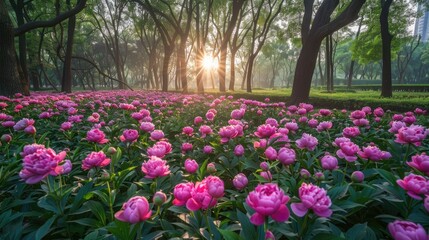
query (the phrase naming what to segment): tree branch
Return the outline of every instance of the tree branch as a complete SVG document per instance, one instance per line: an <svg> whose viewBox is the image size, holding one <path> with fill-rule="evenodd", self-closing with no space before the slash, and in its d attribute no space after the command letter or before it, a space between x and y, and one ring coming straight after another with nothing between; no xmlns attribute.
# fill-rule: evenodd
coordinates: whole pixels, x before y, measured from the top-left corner
<svg viewBox="0 0 429 240"><path fill-rule="evenodd" d="M28 22L14 29L14 36L18 36L27 32L34 29L42 27L52 27L65 20L75 15L81 11L85 8L86 2L88 0L79 0L77 4L74 8L69 11L63 13L50 20L38 21Z"/></svg>

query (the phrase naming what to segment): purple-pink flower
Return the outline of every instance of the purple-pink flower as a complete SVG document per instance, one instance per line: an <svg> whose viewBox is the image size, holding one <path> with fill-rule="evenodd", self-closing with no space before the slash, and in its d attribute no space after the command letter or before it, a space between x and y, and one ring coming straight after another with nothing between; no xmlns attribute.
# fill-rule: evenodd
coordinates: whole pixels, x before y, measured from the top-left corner
<svg viewBox="0 0 429 240"><path fill-rule="evenodd" d="M133 142L137 140L139 136L138 131L133 129L127 129L125 130L124 130L122 135L120 136L120 140L124 142Z"/></svg>
<svg viewBox="0 0 429 240"><path fill-rule="evenodd" d="M331 129L333 125L332 122L328 121L324 121L320 123L319 124L316 129L319 132L325 131Z"/></svg>
<svg viewBox="0 0 429 240"><path fill-rule="evenodd" d="M194 211L200 210L201 209L205 210L212 207L216 205L217 201L217 199L211 195L210 194L208 190L207 181L202 180L204 181L200 182L197 182L191 192L191 196L186 202L186 206L189 210Z"/></svg>
<svg viewBox="0 0 429 240"><path fill-rule="evenodd" d="M429 181L427 180L422 176L413 174L409 174L409 175L404 178L405 179L400 179L396 181L398 185L406 191L409 196L413 198L419 200L420 200L424 199L420 196L422 195L429 194Z"/></svg>
<svg viewBox="0 0 429 240"><path fill-rule="evenodd" d="M153 123L149 122L142 122L140 125L140 130L144 131L145 132L150 132L154 131L155 127L155 125Z"/></svg>
<svg viewBox="0 0 429 240"><path fill-rule="evenodd" d="M299 189L299 197L302 203L292 203L291 208L295 215L302 217L307 214L309 209L313 210L314 213L320 217L330 217L332 214L332 210L329 208L332 204L331 200L327 194L326 190L310 183L303 183Z"/></svg>
<svg viewBox="0 0 429 240"><path fill-rule="evenodd" d="M336 151L337 156L346 160L349 162L353 162L357 160L357 156L356 155L360 150L359 146L355 144L352 142L344 142L340 144L340 149Z"/></svg>
<svg viewBox="0 0 429 240"><path fill-rule="evenodd" d="M191 174L196 172L198 170L199 166L197 162L195 160L191 159L186 159L184 165L186 171Z"/></svg>
<svg viewBox="0 0 429 240"><path fill-rule="evenodd" d="M239 173L234 177L232 182L233 182L234 187L238 190L242 190L243 189L247 186L248 182L248 178L242 173Z"/></svg>
<svg viewBox="0 0 429 240"><path fill-rule="evenodd" d="M270 147L267 148L264 152L265 157L268 157L266 158L272 161L276 160L277 156L277 152L274 148L270 146Z"/></svg>
<svg viewBox="0 0 429 240"><path fill-rule="evenodd" d="M310 134L304 133L300 139L296 140L296 144L298 148L302 149L306 149L310 151L313 151L316 147L318 143L318 142L317 138L314 137Z"/></svg>
<svg viewBox="0 0 429 240"><path fill-rule="evenodd" d="M87 132L86 140L97 143L102 144L107 143L109 140L105 138L105 136L104 132L96 128L94 128Z"/></svg>
<svg viewBox="0 0 429 240"><path fill-rule="evenodd" d="M205 125L201 125L203 126L200 126L199 131L201 135L202 138L204 138L208 135L213 133L213 131L210 126Z"/></svg>
<svg viewBox="0 0 429 240"><path fill-rule="evenodd" d="M388 224L388 229L394 240L428 240L429 238L427 234L425 229L419 224L417 224L413 222L407 221L395 220L395 221Z"/></svg>
<svg viewBox="0 0 429 240"><path fill-rule="evenodd" d="M266 183L264 184L260 184L251 192L249 194L246 199L246 203L256 212L250 218L251 223L255 225L262 225L264 222L266 217L271 216L275 221L282 222L286 221L289 218L290 214L286 204L290 199L278 185L274 183Z"/></svg>
<svg viewBox="0 0 429 240"><path fill-rule="evenodd" d="M277 155L278 160L284 165L286 165L286 166L294 163L296 159L296 154L294 150L290 148L282 147L284 148L280 148Z"/></svg>
<svg viewBox="0 0 429 240"><path fill-rule="evenodd" d="M320 161L321 163L322 168L326 170L333 170L337 168L338 168L338 162L337 158L336 158L328 153L322 157Z"/></svg>
<svg viewBox="0 0 429 240"><path fill-rule="evenodd" d="M421 172L422 172L428 176L429 176L429 157L426 153L419 154L417 154L411 157L412 161L407 163L410 167L414 168Z"/></svg>
<svg viewBox="0 0 429 240"><path fill-rule="evenodd" d="M224 187L224 183L219 177L215 176L209 176L202 180L206 183L209 194L214 198L219 198L223 196L225 188Z"/></svg>
<svg viewBox="0 0 429 240"><path fill-rule="evenodd" d="M126 222L133 224L144 221L150 218L152 213L150 209L150 206L146 198L142 196L136 196L131 198L126 202L122 206L121 210L115 213L115 218L121 221Z"/></svg>
<svg viewBox="0 0 429 240"><path fill-rule="evenodd" d="M244 155L245 150L243 146L240 144L238 145L236 145L234 149L234 155L236 156L240 156Z"/></svg>
<svg viewBox="0 0 429 240"><path fill-rule="evenodd" d="M189 183L180 183L175 186L173 190L173 194L175 198L172 203L176 206L182 206L186 204L187 200L191 197L191 193L194 187L194 184L191 182L187 182Z"/></svg>
<svg viewBox="0 0 429 240"><path fill-rule="evenodd" d="M424 128L423 126L417 125L412 125L408 127L403 127L399 129L397 134L395 134L396 137L395 142L402 144L412 144L416 146L420 146L422 141L425 139L429 132L429 131Z"/></svg>
<svg viewBox="0 0 429 240"><path fill-rule="evenodd" d="M372 144L367 147L363 147L361 152L360 150L358 153L358 154L361 158L370 160L375 161L379 161L388 159L392 157L390 153L385 151L381 151L378 147L373 144Z"/></svg>
<svg viewBox="0 0 429 240"><path fill-rule="evenodd" d="M107 158L104 152L100 151L98 152L92 152L89 154L87 156L82 162L82 169L84 170L88 170L92 168L99 167L103 167L109 165L111 161L111 159Z"/></svg>
<svg viewBox="0 0 429 240"><path fill-rule="evenodd" d="M24 148L24 152L28 153L24 155L23 162L23 168L18 175L28 184L34 184L39 182L45 178L49 175L56 176L60 174L68 173L71 169L71 162L68 160L63 161L66 156L66 152L64 150L57 155L54 150L50 148L45 148L44 146L42 147L31 148L31 150ZM58 164L63 163L63 166Z"/></svg>
<svg viewBox="0 0 429 240"><path fill-rule="evenodd" d="M155 156L151 156L148 161L143 162L141 169L143 173L144 173L146 178L152 179L169 175L170 173L169 166L166 161L162 159Z"/></svg>
<svg viewBox="0 0 429 240"><path fill-rule="evenodd" d="M257 131L254 133L257 137L262 138L268 138L275 133L277 129L276 127L269 124L264 124L259 126L258 125Z"/></svg>
<svg viewBox="0 0 429 240"><path fill-rule="evenodd" d="M343 133L342 131L344 137L351 138L355 137L359 135L360 135L360 131L358 127L347 127L343 129Z"/></svg>
<svg viewBox="0 0 429 240"><path fill-rule="evenodd" d="M238 136L239 133L236 127L237 126L231 125L227 126L225 126L220 129L219 131L219 135L221 138L221 143L224 144L228 142L229 140L234 138Z"/></svg>

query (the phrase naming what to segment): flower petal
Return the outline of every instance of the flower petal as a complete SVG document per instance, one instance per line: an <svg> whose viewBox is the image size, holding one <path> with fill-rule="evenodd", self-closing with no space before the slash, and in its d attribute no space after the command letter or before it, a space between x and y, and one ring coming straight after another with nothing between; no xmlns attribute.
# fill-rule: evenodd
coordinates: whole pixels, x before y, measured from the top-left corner
<svg viewBox="0 0 429 240"><path fill-rule="evenodd" d="M302 217L306 214L308 210L303 203L292 203L291 206L291 208L294 214L300 217Z"/></svg>

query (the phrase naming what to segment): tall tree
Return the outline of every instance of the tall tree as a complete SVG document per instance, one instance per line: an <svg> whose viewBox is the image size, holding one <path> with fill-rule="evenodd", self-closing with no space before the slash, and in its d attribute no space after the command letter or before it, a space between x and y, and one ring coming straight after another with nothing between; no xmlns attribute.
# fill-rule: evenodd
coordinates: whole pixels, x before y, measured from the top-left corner
<svg viewBox="0 0 429 240"><path fill-rule="evenodd" d="M349 24L358 18L358 14L360 10L365 2L365 0L353 0L343 9L337 15L332 21L331 16L339 5L339 0L325 0L323 1L313 17L314 0L304 0L304 11L301 28L301 34L302 48L296 66L291 98L291 103L298 103L308 101L312 78L314 71L318 54L322 40L327 36Z"/></svg>
<svg viewBox="0 0 429 240"><path fill-rule="evenodd" d="M382 82L381 97L392 97L392 83L391 60L391 44L393 37L389 31L389 13L393 0L381 0L380 29L381 27L382 51Z"/></svg>
<svg viewBox="0 0 429 240"><path fill-rule="evenodd" d="M61 89L62 92L71 93L72 91L72 72L71 65L72 61L73 47L74 35L76 23L76 16L71 16L68 20L67 41L66 46L66 50L64 58L63 71ZM66 2L69 9L71 8L71 5L70 0L67 0Z"/></svg>
<svg viewBox="0 0 429 240"><path fill-rule="evenodd" d="M0 73L0 95L10 96L16 93L21 92L25 94L29 94L29 87L27 82L19 75L18 71L20 66L17 61L17 57L14 44L14 37L20 35L37 28L48 27L52 27L78 13L86 6L86 0L79 0L75 7L70 10L60 14L49 20L30 21L16 28L14 28L5 4L5 0L0 0Z"/></svg>

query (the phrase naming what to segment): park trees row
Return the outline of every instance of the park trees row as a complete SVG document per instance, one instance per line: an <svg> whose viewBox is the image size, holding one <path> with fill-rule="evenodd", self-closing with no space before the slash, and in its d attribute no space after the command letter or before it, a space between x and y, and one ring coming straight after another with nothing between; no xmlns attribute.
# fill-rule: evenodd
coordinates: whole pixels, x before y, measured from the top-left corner
<svg viewBox="0 0 429 240"><path fill-rule="evenodd" d="M360 78L382 60L382 41L371 41L371 39L382 39L381 12L388 9L389 37L393 42L391 47L393 64L393 77L400 76L401 82L409 81L410 77L406 74L414 64L409 64L418 54L422 58L429 55L421 43L406 36L403 26L412 9L406 1L390 2L392 7L386 8L389 1L373 2L362 0L335 1L309 0L168 0L107 0L87 1L83 0L49 1L0 0L0 66L2 74L0 78L0 95L10 95L16 92L28 93L30 86L36 90L47 87L69 92L75 87L94 90L98 88L138 88L187 91L191 88L203 93L205 88L217 88L222 92L240 87L250 92L256 83L261 82L254 69L269 68L270 76L265 82L271 87L280 82L287 86L293 86L292 98L294 102L306 101L311 84L318 84L317 79L328 79L330 85L340 68L352 79ZM424 60L421 62L421 76L425 76ZM211 59L216 59L218 67L214 68Z"/></svg>

